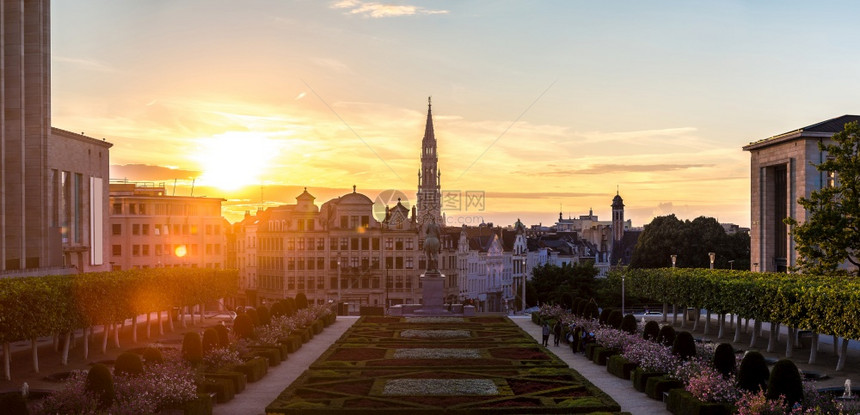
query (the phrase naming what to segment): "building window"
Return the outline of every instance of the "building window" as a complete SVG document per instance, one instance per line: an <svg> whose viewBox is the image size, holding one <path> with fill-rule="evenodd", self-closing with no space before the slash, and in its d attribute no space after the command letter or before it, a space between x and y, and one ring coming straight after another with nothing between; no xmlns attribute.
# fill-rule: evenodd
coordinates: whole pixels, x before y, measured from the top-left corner
<svg viewBox="0 0 860 415"><path fill-rule="evenodd" d="M313 251L315 248L315 242L314 238L308 238L307 243L307 249Z"/></svg>
<svg viewBox="0 0 860 415"><path fill-rule="evenodd" d="M380 248L379 238L372 238L372 249L375 250L379 250Z"/></svg>
<svg viewBox="0 0 860 415"><path fill-rule="evenodd" d="M365 227L369 227L369 217L368 215L365 215L361 216L361 226L367 228Z"/></svg>
<svg viewBox="0 0 860 415"><path fill-rule="evenodd" d="M315 224L313 219L309 219L307 222L307 230L310 231L314 231L315 229Z"/></svg>
<svg viewBox="0 0 860 415"><path fill-rule="evenodd" d="M300 252L301 251L305 250L305 242L304 238L298 238L297 241L297 248Z"/></svg>
<svg viewBox="0 0 860 415"><path fill-rule="evenodd" d="M142 235L149 235L149 224L142 224L142 226L141 231Z"/></svg>
<svg viewBox="0 0 860 415"><path fill-rule="evenodd" d="M136 215L137 213L137 205L133 203L130 203L129 206L129 214L132 215Z"/></svg>
<svg viewBox="0 0 860 415"><path fill-rule="evenodd" d="M396 250L403 250L404 246L403 238L396 238L395 249Z"/></svg>
<svg viewBox="0 0 860 415"><path fill-rule="evenodd" d="M353 250L358 250L359 248L359 238L350 238L350 249Z"/></svg>
<svg viewBox="0 0 860 415"><path fill-rule="evenodd" d="M351 216L350 217L350 228L353 229L357 229L359 225L359 216L355 215Z"/></svg>
<svg viewBox="0 0 860 415"><path fill-rule="evenodd" d="M156 256L160 256L163 255L163 246L160 244L156 244L155 247L155 254Z"/></svg>
<svg viewBox="0 0 860 415"><path fill-rule="evenodd" d="M121 215L122 213L122 203L114 203L113 206L112 210L112 214L117 215Z"/></svg>
<svg viewBox="0 0 860 415"><path fill-rule="evenodd" d="M122 225L120 224L112 224L112 235L118 236L122 234Z"/></svg>
<svg viewBox="0 0 860 415"><path fill-rule="evenodd" d="M386 238L385 241L385 250L389 250L389 251L393 249L393 238Z"/></svg>
<svg viewBox="0 0 860 415"><path fill-rule="evenodd" d="M132 255L135 256L139 256L140 254L140 245L135 244L134 246L133 244Z"/></svg>
<svg viewBox="0 0 860 415"><path fill-rule="evenodd" d="M122 255L122 245L112 245L112 255L117 257Z"/></svg>
<svg viewBox="0 0 860 415"><path fill-rule="evenodd" d="M413 250L414 247L413 246L414 242L413 239L409 238L405 240L405 244L406 250Z"/></svg>
<svg viewBox="0 0 860 415"><path fill-rule="evenodd" d="M413 258L411 257L406 257L405 260L405 268L408 269L413 269Z"/></svg>
<svg viewBox="0 0 860 415"><path fill-rule="evenodd" d="M340 228L344 229L348 228L348 220L349 220L348 216L341 216L340 219Z"/></svg>
<svg viewBox="0 0 860 415"><path fill-rule="evenodd" d="M142 245L142 255L145 256L149 256L149 245Z"/></svg>
<svg viewBox="0 0 860 415"><path fill-rule="evenodd" d="M340 250L345 251L349 249L349 238L340 238Z"/></svg>

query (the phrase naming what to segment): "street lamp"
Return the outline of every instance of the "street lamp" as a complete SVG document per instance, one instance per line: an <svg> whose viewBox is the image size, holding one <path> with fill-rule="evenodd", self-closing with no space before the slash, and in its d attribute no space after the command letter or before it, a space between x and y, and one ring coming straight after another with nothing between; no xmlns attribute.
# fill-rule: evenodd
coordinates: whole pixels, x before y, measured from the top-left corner
<svg viewBox="0 0 860 415"><path fill-rule="evenodd" d="M730 265L730 270L733 270L733 263L736 261L732 260L729 260L728 262Z"/></svg>
<svg viewBox="0 0 860 415"><path fill-rule="evenodd" d="M713 270L714 268L714 263L716 254L713 252L711 252L707 255L709 255L710 263L710 269Z"/></svg>
<svg viewBox="0 0 860 415"><path fill-rule="evenodd" d="M525 314L526 304L526 285L527 281L526 266L526 259L524 256L521 261L522 261L522 266L521 273L522 277L521 290L521 309Z"/></svg>
<svg viewBox="0 0 860 415"><path fill-rule="evenodd" d="M676 266L677 255L673 255L675 254L671 255L670 254L672 264L672 268L675 268Z"/></svg>
<svg viewBox="0 0 860 415"><path fill-rule="evenodd" d="M337 258L337 285L338 301L338 305L340 308L340 303L342 299L341 294L341 268L340 253L338 253Z"/></svg>
<svg viewBox="0 0 860 415"><path fill-rule="evenodd" d="M622 315L625 315L625 276L623 273L621 277L622 287L622 310Z"/></svg>

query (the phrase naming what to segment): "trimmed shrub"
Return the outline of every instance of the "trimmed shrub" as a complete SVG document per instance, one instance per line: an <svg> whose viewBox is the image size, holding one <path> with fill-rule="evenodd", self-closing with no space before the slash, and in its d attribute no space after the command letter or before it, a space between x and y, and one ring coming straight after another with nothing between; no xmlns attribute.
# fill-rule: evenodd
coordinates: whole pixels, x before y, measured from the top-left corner
<svg viewBox="0 0 860 415"><path fill-rule="evenodd" d="M270 309L270 313L271 317L279 317L284 315L285 314L285 310L282 301L281 303L280 301L273 304Z"/></svg>
<svg viewBox="0 0 860 415"><path fill-rule="evenodd" d="M641 368L635 368L631 373L630 379L635 389L640 392L646 392L647 380L652 377L658 377L666 374L662 372L646 371Z"/></svg>
<svg viewBox="0 0 860 415"><path fill-rule="evenodd" d="M143 352L142 356L144 360L147 365L156 364L160 364L164 363L164 359L161 350L157 348L153 347L147 347Z"/></svg>
<svg viewBox="0 0 860 415"><path fill-rule="evenodd" d="M592 319L597 318L599 314L597 305L593 302L589 301L586 306L585 309L583 317L588 319Z"/></svg>
<svg viewBox="0 0 860 415"><path fill-rule="evenodd" d="M271 319L270 310L265 306L261 306L257 308L258 320L259 318L260 325L267 325L270 323Z"/></svg>
<svg viewBox="0 0 860 415"><path fill-rule="evenodd" d="M117 357L114 366L114 375L139 375L144 373L143 361L142 361L140 356L131 352L124 352Z"/></svg>
<svg viewBox="0 0 860 415"><path fill-rule="evenodd" d="M734 412L731 405L723 403L703 402L685 390L679 388L669 390L668 396L666 400L666 407L672 414L679 415L730 415Z"/></svg>
<svg viewBox="0 0 860 415"><path fill-rule="evenodd" d="M587 300L583 299L580 299L579 301L575 303L576 307L574 311L576 315L581 317L584 316L585 311L588 304Z"/></svg>
<svg viewBox="0 0 860 415"><path fill-rule="evenodd" d="M615 309L611 311L609 315L607 320L607 324L611 327L616 329L620 329L621 323L623 319L623 316L620 310Z"/></svg>
<svg viewBox="0 0 860 415"><path fill-rule="evenodd" d="M686 331L682 331L676 335L672 348L672 353L682 359L686 360L692 357L696 356L696 351L695 340L692 335L692 334Z"/></svg>
<svg viewBox="0 0 860 415"><path fill-rule="evenodd" d="M657 376L648 378L646 382L645 391L646 394L649 398L662 401L664 392L667 392L673 389L683 389L684 385L680 380L674 379L668 376Z"/></svg>
<svg viewBox="0 0 860 415"><path fill-rule="evenodd" d="M289 297L284 299L285 316L292 317L296 314L297 309L295 299Z"/></svg>
<svg viewBox="0 0 860 415"><path fill-rule="evenodd" d="M760 352L751 351L746 353L741 362L738 373L738 389L755 393L756 392L767 389L767 383L770 375L768 367L764 357Z"/></svg>
<svg viewBox="0 0 860 415"><path fill-rule="evenodd" d="M610 314L613 310L614 309L608 308L604 308L600 313L598 319L598 323L601 324L608 324L607 322Z"/></svg>
<svg viewBox="0 0 860 415"><path fill-rule="evenodd" d="M89 371L85 383L85 391L93 394L96 398L100 409L105 410L111 407L114 399L114 389L113 378L108 367L102 364L94 364Z"/></svg>
<svg viewBox="0 0 860 415"><path fill-rule="evenodd" d="M661 327L656 340L659 343L667 347L671 347L674 343L676 335L676 331L674 329L671 325L666 325Z"/></svg>
<svg viewBox="0 0 860 415"><path fill-rule="evenodd" d="M250 318L252 323L254 327L260 326L260 322L259 315L256 309L251 308L246 310L245 314Z"/></svg>
<svg viewBox="0 0 860 415"><path fill-rule="evenodd" d="M652 320L645 323L643 330L643 339L651 341L656 341L660 332L660 328L659 323Z"/></svg>
<svg viewBox="0 0 860 415"><path fill-rule="evenodd" d="M308 302L307 298L305 294L301 292L300 292L296 294L295 299L296 310L307 309L308 307Z"/></svg>
<svg viewBox="0 0 860 415"><path fill-rule="evenodd" d="M736 362L734 349L730 343L720 343L715 350L713 361L714 368L726 378L733 374L735 370L735 362Z"/></svg>
<svg viewBox="0 0 860 415"><path fill-rule="evenodd" d="M202 340L202 351L204 355L213 349L218 347L220 343L219 336L217 332L214 328L208 328L204 330Z"/></svg>
<svg viewBox="0 0 860 415"><path fill-rule="evenodd" d="M184 335L182 346L182 357L187 361L193 364L201 364L203 360L202 342L199 334L195 332L189 332Z"/></svg>
<svg viewBox="0 0 860 415"><path fill-rule="evenodd" d="M785 359L777 361L770 375L766 395L767 399L775 400L782 396L784 397L784 402L790 407L799 402L803 399L803 389L801 376L796 365L791 360Z"/></svg>
<svg viewBox="0 0 860 415"><path fill-rule="evenodd" d="M638 365L635 363L630 362L620 355L612 355L607 361L607 371L612 374L622 379L629 380L631 373Z"/></svg>
<svg viewBox="0 0 860 415"><path fill-rule="evenodd" d="M570 292L565 292L563 293L562 293L559 299L561 304L562 309L567 310L571 308L573 302L573 298Z"/></svg>
<svg viewBox="0 0 860 415"><path fill-rule="evenodd" d="M248 315L243 314L237 316L233 323L233 330L235 335L240 339L248 339L253 338L254 332L254 325L251 319Z"/></svg>
<svg viewBox="0 0 860 415"><path fill-rule="evenodd" d="M214 329L218 335L219 347L226 347L230 345L229 336L229 330L223 324L219 324L214 327Z"/></svg>
<svg viewBox="0 0 860 415"><path fill-rule="evenodd" d="M628 314L623 317L620 325L620 329L630 334L635 334L638 327L637 321L634 315Z"/></svg>

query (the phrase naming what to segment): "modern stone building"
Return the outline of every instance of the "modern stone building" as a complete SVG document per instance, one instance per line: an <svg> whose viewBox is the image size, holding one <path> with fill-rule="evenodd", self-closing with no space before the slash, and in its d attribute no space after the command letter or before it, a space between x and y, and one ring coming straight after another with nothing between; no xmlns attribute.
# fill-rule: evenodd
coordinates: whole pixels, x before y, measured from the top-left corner
<svg viewBox="0 0 860 415"><path fill-rule="evenodd" d="M167 195L163 183L116 182L110 183L110 252L108 256L112 270L165 267L224 268L227 255L226 243L229 224L221 217L221 204L225 199L215 198Z"/></svg>
<svg viewBox="0 0 860 415"><path fill-rule="evenodd" d="M0 276L17 276L59 274L105 270L105 236L107 193L106 183L109 165L109 143L51 127L50 0L0 0L0 123L0 255Z"/></svg>
<svg viewBox="0 0 860 415"><path fill-rule="evenodd" d="M796 265L797 253L790 231L783 221L786 217L792 217L802 224L807 218L807 213L797 201L801 197L807 197L814 191L832 183L833 176L817 170L815 165L827 160L827 154L820 151L817 146L822 141L826 142L836 133L843 130L846 123L860 120L859 115L844 115L754 142L742 148L751 154L751 255L750 262L753 271L776 272L785 272Z"/></svg>

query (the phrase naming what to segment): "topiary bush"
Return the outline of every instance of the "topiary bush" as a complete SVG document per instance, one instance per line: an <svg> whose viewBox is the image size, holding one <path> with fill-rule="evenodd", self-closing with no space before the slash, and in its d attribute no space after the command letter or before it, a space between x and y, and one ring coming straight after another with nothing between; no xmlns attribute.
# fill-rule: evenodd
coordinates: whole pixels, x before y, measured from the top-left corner
<svg viewBox="0 0 860 415"><path fill-rule="evenodd" d="M573 302L573 298L571 293L567 292L563 292L560 296L559 299L561 304L560 304L563 310L569 310L571 307Z"/></svg>
<svg viewBox="0 0 860 415"><path fill-rule="evenodd" d="M208 328L204 330L201 343L202 348L202 352L204 355L208 353L215 348L219 347L220 343L219 336L217 332L214 328Z"/></svg>
<svg viewBox="0 0 860 415"><path fill-rule="evenodd" d="M218 343L219 347L227 347L230 345L229 336L229 330L222 324L218 324L214 328L218 336Z"/></svg>
<svg viewBox="0 0 860 415"><path fill-rule="evenodd" d="M592 319L597 318L599 314L597 305L593 302L589 301L585 308L584 312L583 317L587 319Z"/></svg>
<svg viewBox="0 0 860 415"><path fill-rule="evenodd" d="M244 314L237 316L233 323L233 331L237 338L242 339L249 339L253 338L254 334L254 325L251 319L248 315Z"/></svg>
<svg viewBox="0 0 860 415"><path fill-rule="evenodd" d="M147 365L156 364L160 364L164 363L164 359L161 350L157 348L153 347L149 347L144 350L142 355L143 359Z"/></svg>
<svg viewBox="0 0 860 415"><path fill-rule="evenodd" d="M585 312L588 302L586 299L579 299L575 304L575 308L574 313L578 316L583 317L585 313Z"/></svg>
<svg viewBox="0 0 860 415"><path fill-rule="evenodd" d="M696 351L695 340L690 332L682 331L676 335L675 339L672 346L672 353L682 359L686 360L692 357L696 356Z"/></svg>
<svg viewBox="0 0 860 415"><path fill-rule="evenodd" d="M260 325L267 325L269 324L271 319L270 314L270 309L265 306L261 306L257 308L257 313Z"/></svg>
<svg viewBox="0 0 860 415"><path fill-rule="evenodd" d="M608 308L604 308L600 313L598 319L598 323L603 325L608 324L607 322L610 314L613 310L614 309Z"/></svg>
<svg viewBox="0 0 860 415"><path fill-rule="evenodd" d="M182 346L182 357L187 361L193 364L201 364L203 360L203 354L202 343L200 335L195 332L189 332L184 335Z"/></svg>
<svg viewBox="0 0 860 415"><path fill-rule="evenodd" d="M280 301L273 304L270 309L270 316L273 317L279 317L284 315L285 314L285 310L282 301L281 303Z"/></svg>
<svg viewBox="0 0 860 415"><path fill-rule="evenodd" d="M628 314L623 317L620 325L620 329L630 334L635 334L638 327L637 321L634 315Z"/></svg>
<svg viewBox="0 0 860 415"><path fill-rule="evenodd" d="M751 351L746 353L740 364L738 372L738 388L745 391L754 392L761 390L766 390L768 381L770 374L767 363L764 357L761 353L755 351Z"/></svg>
<svg viewBox="0 0 860 415"><path fill-rule="evenodd" d="M611 327L616 329L620 329L623 318L621 311L616 309L611 311L607 319L607 324Z"/></svg>
<svg viewBox="0 0 860 415"><path fill-rule="evenodd" d="M784 402L790 407L799 402L803 399L803 389L801 376L797 367L791 360L785 359L777 361L770 375L766 395L767 399L774 400L784 396Z"/></svg>
<svg viewBox="0 0 860 415"><path fill-rule="evenodd" d="M652 320L645 323L643 330L643 339L651 341L657 341L658 336L660 331L659 323Z"/></svg>
<svg viewBox="0 0 860 415"><path fill-rule="evenodd" d="M735 362L736 362L734 349L730 343L721 343L716 347L713 360L714 368L726 378L733 374L735 370Z"/></svg>
<svg viewBox="0 0 860 415"><path fill-rule="evenodd" d="M297 309L295 299L289 297L284 299L285 316L292 317L296 314Z"/></svg>
<svg viewBox="0 0 860 415"><path fill-rule="evenodd" d="M139 375L144 373L143 361L139 355L131 352L124 352L117 357L114 366L114 374L117 375L133 375L131 376Z"/></svg>
<svg viewBox="0 0 860 415"><path fill-rule="evenodd" d="M260 325L259 315L256 309L252 308L248 308L245 313L251 320L255 328L256 327Z"/></svg>
<svg viewBox="0 0 860 415"><path fill-rule="evenodd" d="M306 309L308 308L308 302L307 298L305 294L301 292L300 292L296 294L295 299L295 305L297 310Z"/></svg>
<svg viewBox="0 0 860 415"><path fill-rule="evenodd" d="M114 398L114 389L113 378L108 367L102 364L95 364L90 368L85 381L85 390L93 395L98 400L98 409L105 410L112 406Z"/></svg>
<svg viewBox="0 0 860 415"><path fill-rule="evenodd" d="M666 325L661 327L656 340L659 343L667 347L671 347L674 343L676 335L676 331L674 329L671 325Z"/></svg>

